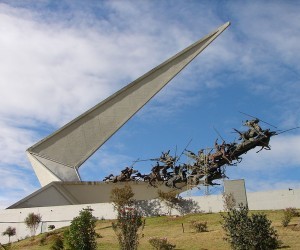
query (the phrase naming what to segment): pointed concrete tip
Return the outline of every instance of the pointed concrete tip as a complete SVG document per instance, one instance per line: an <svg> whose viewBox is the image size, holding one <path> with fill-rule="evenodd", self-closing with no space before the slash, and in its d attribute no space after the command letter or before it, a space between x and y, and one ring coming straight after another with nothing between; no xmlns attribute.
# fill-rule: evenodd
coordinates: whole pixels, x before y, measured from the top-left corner
<svg viewBox="0 0 300 250"><path fill-rule="evenodd" d="M232 24L231 23L229 20L228 22L227 22L221 26L220 27L219 29L225 29Z"/></svg>
<svg viewBox="0 0 300 250"><path fill-rule="evenodd" d="M230 27L231 22L229 21L225 23L217 28L214 32L218 33L218 35L228 28L229 25Z"/></svg>

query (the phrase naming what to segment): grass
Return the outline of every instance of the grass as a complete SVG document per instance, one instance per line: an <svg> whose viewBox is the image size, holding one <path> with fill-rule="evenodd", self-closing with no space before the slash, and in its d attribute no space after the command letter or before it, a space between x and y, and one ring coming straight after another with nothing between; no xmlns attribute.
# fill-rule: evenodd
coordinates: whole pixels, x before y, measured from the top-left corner
<svg viewBox="0 0 300 250"><path fill-rule="evenodd" d="M223 240L224 234L221 224L222 218L220 214L216 213L217 214L193 214L180 217L170 217L166 216L146 218L146 224L142 234L144 235L140 240L139 249L144 250L152 249L148 241L150 237L158 236L159 237L167 237L169 242L176 245L176 250L185 249L194 250L214 249L212 250L220 249L225 250L230 248L229 244ZM300 217L293 218L288 227L284 227L280 224L284 213L281 209L276 211L255 211L255 213L262 212L266 214L268 218L273 222L272 224L278 232L279 238L283 243L282 248L295 249L300 249L300 232L292 229L300 222ZM29 238L12 244L12 249L18 250L19 249L42 250L50 249L56 235L62 235L64 230L65 229L59 229L52 232L39 235L33 238ZM104 250L111 249L119 249L119 248L116 236L111 226L111 220L102 220L97 222L96 231L102 237L97 239L98 243L98 249ZM208 228L208 232L197 233L191 228L190 223L192 221L207 221ZM41 240L44 236L45 241L45 245L40 245Z"/></svg>

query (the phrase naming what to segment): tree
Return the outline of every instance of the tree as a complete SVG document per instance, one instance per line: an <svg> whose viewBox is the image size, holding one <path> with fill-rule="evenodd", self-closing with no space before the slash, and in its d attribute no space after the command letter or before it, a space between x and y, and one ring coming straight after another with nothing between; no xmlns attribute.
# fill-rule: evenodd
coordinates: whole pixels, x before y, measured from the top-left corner
<svg viewBox="0 0 300 250"><path fill-rule="evenodd" d="M68 244L70 250L95 250L97 247L96 237L97 235L95 231L96 222L96 218L92 215L92 209L88 207L88 208L84 209L80 211L79 216L75 217L72 221L67 234L66 235L66 240Z"/></svg>
<svg viewBox="0 0 300 250"><path fill-rule="evenodd" d="M130 185L126 184L124 187L120 188L116 187L112 189L110 198L114 205L114 206L118 213L117 221L112 223L112 226L118 238L120 249L125 250L136 250L139 243L139 230L143 230L144 224L145 223L142 219L141 213L137 210L136 206L136 202L133 198L134 194Z"/></svg>
<svg viewBox="0 0 300 250"><path fill-rule="evenodd" d="M276 230L271 226L271 221L267 219L266 214L253 214L250 216L248 216L248 208L240 205L238 209L233 209L226 215L222 215L224 221L222 226L226 233L226 237L225 240L228 241L233 249L244 250L269 250L278 248L280 244Z"/></svg>
<svg viewBox="0 0 300 250"><path fill-rule="evenodd" d="M158 196L160 200L164 202L168 209L168 215L171 215L172 209L176 207L180 201L177 197L177 193L174 191L168 192L164 192L160 190L158 190Z"/></svg>
<svg viewBox="0 0 300 250"><path fill-rule="evenodd" d="M114 205L115 209L119 210L120 209L126 206L131 206L133 205L135 201L133 198L134 194L130 185L126 184L124 187L120 188L116 187L112 189L110 199L111 197L111 200Z"/></svg>
<svg viewBox="0 0 300 250"><path fill-rule="evenodd" d="M8 227L7 228L2 234L3 236L7 235L9 238L9 244L10 242L10 237L16 235L16 228L14 228L10 226Z"/></svg>
<svg viewBox="0 0 300 250"><path fill-rule="evenodd" d="M225 211L227 212L232 210L236 205L236 199L234 197L233 193L226 194L225 191L222 195L223 200L223 204L224 210Z"/></svg>
<svg viewBox="0 0 300 250"><path fill-rule="evenodd" d="M32 237L33 236L34 236L39 225L39 222L40 224L42 218L40 214L29 213L27 217L26 217L24 221L28 229L29 228L31 232Z"/></svg>
<svg viewBox="0 0 300 250"><path fill-rule="evenodd" d="M136 208L130 207L123 207L118 210L118 215L117 222L112 222L112 226L118 238L120 249L125 250L136 250L139 243L139 235L142 230L143 230L145 223L145 219L143 222L141 214ZM140 232L139 231L140 228Z"/></svg>

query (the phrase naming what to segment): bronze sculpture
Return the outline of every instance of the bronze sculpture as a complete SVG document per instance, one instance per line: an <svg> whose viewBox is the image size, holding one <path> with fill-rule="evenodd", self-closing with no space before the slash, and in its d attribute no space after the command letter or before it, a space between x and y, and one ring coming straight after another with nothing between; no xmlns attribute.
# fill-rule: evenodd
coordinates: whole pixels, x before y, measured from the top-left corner
<svg viewBox="0 0 300 250"><path fill-rule="evenodd" d="M192 187L200 185L205 185L209 186L214 185L220 185L212 181L227 177L224 170L223 166L228 165L236 165L242 161L241 156L251 150L258 146L262 148L256 152L259 153L262 149L271 150L269 143L272 136L279 134L278 132L267 129L262 129L260 125L259 126L260 119L256 118L252 120L247 120L242 124L248 127L248 131L241 131L234 129L240 136L240 143L232 142L227 144L222 137L220 138L224 141L220 144L218 144L218 139L215 140L214 147L207 153L204 149L200 149L197 154L185 148L183 153L190 159L190 163L178 164L179 157L170 155L170 150L162 153L160 158L148 159L152 161L156 161L156 165L151 169L151 173L143 175L135 169L126 167L128 168L122 170L120 175L115 177L112 174L103 180L112 182L123 181L147 181L151 187L156 187L160 184L164 184L171 188L180 188L176 186L177 183L188 185ZM136 173L136 176L132 177L132 173Z"/></svg>

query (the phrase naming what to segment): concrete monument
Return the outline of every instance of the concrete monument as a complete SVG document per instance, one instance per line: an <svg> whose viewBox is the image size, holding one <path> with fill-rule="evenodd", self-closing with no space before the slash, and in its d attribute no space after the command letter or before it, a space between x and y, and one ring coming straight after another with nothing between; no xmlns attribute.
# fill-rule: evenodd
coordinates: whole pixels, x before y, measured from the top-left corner
<svg viewBox="0 0 300 250"><path fill-rule="evenodd" d="M47 206L81 204L107 202L109 201L110 191L114 185L123 185L122 183L88 182L81 181L78 171L79 167L96 151L137 112L201 52L231 24L227 22L211 33L191 45L137 79L67 124L55 132L34 145L27 150L28 157L37 176L42 188L8 208L14 208ZM157 191L145 182L137 182L132 184L133 190L138 200L152 199L157 197ZM162 189L168 190L171 188L163 184ZM183 189L177 192L183 192Z"/></svg>

